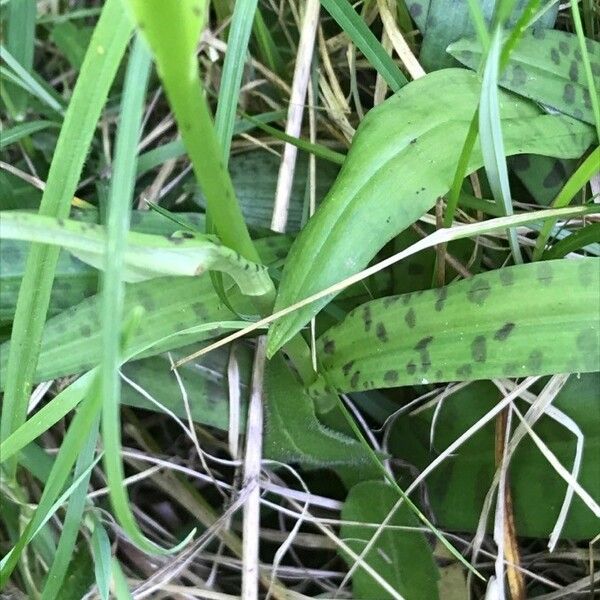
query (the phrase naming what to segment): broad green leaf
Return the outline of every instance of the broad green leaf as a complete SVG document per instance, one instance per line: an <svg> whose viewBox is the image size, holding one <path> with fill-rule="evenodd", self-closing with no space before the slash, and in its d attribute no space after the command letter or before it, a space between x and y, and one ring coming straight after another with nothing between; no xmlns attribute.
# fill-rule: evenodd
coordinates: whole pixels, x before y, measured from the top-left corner
<svg viewBox="0 0 600 600"><path fill-rule="evenodd" d="M476 75L460 69L448 69L430 74L409 84L394 96L370 112L361 124L342 170L324 202L295 241L286 264L275 307L278 311L326 288L361 270L387 242L429 210L450 188L461 148L479 101L480 81ZM565 117L544 115L530 103L500 92L501 121L506 154L532 153L562 157L579 157L593 140L593 130L584 124ZM302 328L332 297L328 297L301 309L275 323L271 329L268 351L271 355ZM477 143L468 163L467 173L482 166L481 151Z"/></svg>
<svg viewBox="0 0 600 600"><path fill-rule="evenodd" d="M514 92L561 112L591 124L595 123L590 94L585 77L584 68L577 35L563 31L555 30L539 30L534 32L527 32L511 54L509 63L499 80L500 85ZM474 69L478 66L481 56L481 49L477 40L463 39L451 45L447 50L462 63ZM591 60L592 71L597 89L600 85L600 43L587 38L586 44Z"/></svg>
<svg viewBox="0 0 600 600"><path fill-rule="evenodd" d="M299 462L306 465L327 465L364 464L368 462L368 457L358 442L350 437L322 424L316 417L313 402L280 356L267 363L265 375L265 438L263 451L266 458L288 462ZM192 417L195 422L227 430L229 425L228 387L227 370L229 352L225 349L220 349L194 362L182 365L178 370L187 394ZM178 384L170 368L170 362L166 354L125 364L122 370L125 375L169 410L187 423L187 415ZM252 361L252 354L249 346L240 346L235 350L240 372L241 411L240 422L244 427L249 395ZM124 387L123 403L157 412L162 410L131 386ZM173 361L185 355L188 348L172 354Z"/></svg>
<svg viewBox="0 0 600 600"><path fill-rule="evenodd" d="M270 289L271 283L265 267L248 261L234 251L218 243L215 239L204 235L181 232L168 237L130 232L127 238L127 246L124 252L124 278L131 283L162 276L198 276L209 270L217 270L228 274L235 280L244 294L261 295ZM15 211L5 211L0 216L0 239L12 239L41 242L64 247L81 260L97 268L103 268L106 243L104 228L93 223L83 223L67 219L57 219Z"/></svg>
<svg viewBox="0 0 600 600"><path fill-rule="evenodd" d="M439 577L438 568L434 561L432 552L423 532L392 529L383 532L365 558L367 563L407 600L434 600L439 597L437 584ZM382 523L398 500L398 496L390 486L380 481L365 481L353 487L345 501L341 517L344 521L355 521L359 523ZM371 576L359 566L353 576L353 599L358 600L386 600L393 597L375 581ZM355 553L360 554L375 532L372 527L363 527L359 524L345 524L341 528L341 536ZM403 504L388 523L392 526L418 527L420 523L408 507ZM344 556L349 564L353 565L352 558Z"/></svg>
<svg viewBox="0 0 600 600"><path fill-rule="evenodd" d="M521 181L527 190L539 205L548 206L559 193L562 187L576 168L576 160L565 160L542 156L524 154L512 157L507 161L513 172Z"/></svg>
<svg viewBox="0 0 600 600"><path fill-rule="evenodd" d="M130 312L137 304L145 309L144 322L132 338L132 347L141 352L140 357L149 356L217 336L225 332L220 324L237 319L236 315L219 300L209 280L205 278L159 278L127 286L125 296L125 311ZM31 381L37 382L88 370L98 364L100 355L99 345L101 333L99 295L94 295L67 309L48 321L44 327L40 360ZM263 261L268 264L276 261L286 254L290 241L286 236L275 236L257 240L257 248ZM9 342L0 347L0 386L5 385L5 379ZM152 229L154 218L147 222L145 217L140 217L141 226ZM156 345L156 339L163 340Z"/></svg>
<svg viewBox="0 0 600 600"><path fill-rule="evenodd" d="M495 469L494 447L495 425L491 422L471 438L451 457L429 475L425 483L430 506L440 526L454 531L471 532L476 529L484 498L490 486ZM395 457L408 462L422 470L452 442L496 405L499 399L499 391L492 383L476 382L446 398L436 418L435 433L432 448L429 441L434 411L433 407L414 415L405 415L398 419L391 436L390 450ZM532 440L527 437L520 444L510 464L510 478L517 532L519 536L546 537L550 535L564 499L566 484L542 455ZM593 498L600 497L597 456L600 451L600 413L598 406L599 373L572 376L552 404L579 425L585 438L582 465L578 481ZM575 454L575 437L561 425L544 415L534 429L566 468L570 470ZM575 496L561 536L568 539L588 540L598 533L598 520L579 498ZM529 405L519 402L518 407L523 412Z"/></svg>
<svg viewBox="0 0 600 600"><path fill-rule="evenodd" d="M379 299L365 304L351 312L341 324L330 329L317 341L321 370L329 384L341 391L358 390L458 380L469 380L571 372L587 372L600 370L600 313L598 309L598 291L600 287L600 259L588 258L579 260L548 261L504 268L425 292Z"/></svg>
<svg viewBox="0 0 600 600"><path fill-rule="evenodd" d="M149 355L213 337L223 332L218 323L238 318L219 301L208 278L160 278L127 286L125 297L125 314L129 313L135 306L142 306L146 312L143 322L131 341L132 348L141 351L141 356ZM96 295L50 319L45 326L40 351L40 358L32 382L48 380L56 377L88 370L99 363L101 334L100 313L100 297ZM6 363L10 342L6 342L0 351L1 379L4 386ZM190 333L185 331L198 325L212 323L210 329ZM165 339L150 349L145 349L159 338Z"/></svg>

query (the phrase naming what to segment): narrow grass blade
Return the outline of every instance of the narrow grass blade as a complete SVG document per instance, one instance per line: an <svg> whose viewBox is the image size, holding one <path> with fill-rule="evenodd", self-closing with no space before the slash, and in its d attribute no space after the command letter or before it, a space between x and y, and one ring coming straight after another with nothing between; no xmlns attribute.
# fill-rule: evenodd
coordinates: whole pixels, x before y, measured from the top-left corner
<svg viewBox="0 0 600 600"><path fill-rule="evenodd" d="M0 139L0 150L19 141L24 138L32 134L45 129L61 126L59 124L51 121L40 120L38 121L32 121L20 124L2 132Z"/></svg>
<svg viewBox="0 0 600 600"><path fill-rule="evenodd" d="M21 0L9 2L6 14L6 48L25 71L31 71L33 65L35 26L36 22L37 2L33 0ZM24 118L27 108L28 95L20 89L12 88L4 91L10 95L14 119L19 121Z"/></svg>
<svg viewBox="0 0 600 600"><path fill-rule="evenodd" d="M101 110L105 102L113 79L126 47L133 26L123 12L120 0L107 0L95 30L67 111L57 144L40 207L40 215L59 217L67 217L74 193ZM59 249L35 243L30 250L21 288L12 331L12 339L5 385L5 396L0 425L0 441L4 439L24 421L31 382L36 365L41 336L50 296ZM9 476L14 476L16 463L7 466Z"/></svg>
<svg viewBox="0 0 600 600"><path fill-rule="evenodd" d="M93 460L98 438L99 424L99 418L92 425L86 443L80 453L75 467L74 478L77 479L87 472L87 476L84 476L77 488L73 491L68 504L61 534L52 565L48 572L42 593L41 600L56 600L60 591L73 555L75 544L81 525L81 521L87 498L88 486L91 474L89 467Z"/></svg>
<svg viewBox="0 0 600 600"><path fill-rule="evenodd" d="M569 179L556 198L552 203L552 207L556 208L560 208L568 205L572 199L581 188L585 186L592 176L598 172L600 163L600 146L592 152ZM544 223L537 240L533 255L534 260L539 260L541 257L556 221L551 220Z"/></svg>
<svg viewBox="0 0 600 600"><path fill-rule="evenodd" d="M240 58L247 55L249 38L253 26L258 0L249 0L242 2L238 2L234 4L227 43L227 47L219 91L218 103L215 118L215 133L220 143L222 159L227 166L233 133L242 77L246 61Z"/></svg>
<svg viewBox="0 0 600 600"><path fill-rule="evenodd" d="M0 45L0 57L6 64L17 79L22 88L27 91L32 95L36 97L54 111L62 114L63 110L62 106L46 88L28 71L20 63L9 51L6 47Z"/></svg>
<svg viewBox="0 0 600 600"><path fill-rule="evenodd" d="M366 24L347 0L321 0L321 4L350 38L369 62L384 79L392 91L396 92L408 82L406 78Z"/></svg>
<svg viewBox="0 0 600 600"><path fill-rule="evenodd" d="M493 35L489 52L484 69L479 110L479 134L481 142L481 148L484 165L492 193L498 205L502 206L506 215L513 215L512 199L510 190L503 138L498 93L498 80L502 39L501 30L498 26ZM508 231L509 242L515 264L519 264L523 261L515 229Z"/></svg>

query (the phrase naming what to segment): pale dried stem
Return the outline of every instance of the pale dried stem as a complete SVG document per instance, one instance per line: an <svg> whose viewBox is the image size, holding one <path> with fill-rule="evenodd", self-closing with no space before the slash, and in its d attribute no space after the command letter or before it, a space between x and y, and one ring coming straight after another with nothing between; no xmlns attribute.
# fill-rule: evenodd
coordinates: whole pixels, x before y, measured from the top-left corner
<svg viewBox="0 0 600 600"><path fill-rule="evenodd" d="M286 134L295 137L299 137L311 65L320 8L320 0L307 0L300 38L286 125ZM282 161L280 166L271 225L271 230L284 233L288 216L290 197L294 176L297 153L297 148L291 144L285 143Z"/></svg>

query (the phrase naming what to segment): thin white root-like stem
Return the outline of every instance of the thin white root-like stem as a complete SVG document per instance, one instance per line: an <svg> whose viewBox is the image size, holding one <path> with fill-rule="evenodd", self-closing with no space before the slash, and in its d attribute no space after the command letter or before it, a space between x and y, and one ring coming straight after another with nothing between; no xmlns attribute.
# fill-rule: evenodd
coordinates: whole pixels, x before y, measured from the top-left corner
<svg viewBox="0 0 600 600"><path fill-rule="evenodd" d="M254 361L251 393L249 406L244 465L243 489L247 495L243 510L243 537L242 600L258 600L259 570L260 503L260 487L259 483L262 455L263 413L263 386L266 355L266 336L260 336L257 342Z"/></svg>

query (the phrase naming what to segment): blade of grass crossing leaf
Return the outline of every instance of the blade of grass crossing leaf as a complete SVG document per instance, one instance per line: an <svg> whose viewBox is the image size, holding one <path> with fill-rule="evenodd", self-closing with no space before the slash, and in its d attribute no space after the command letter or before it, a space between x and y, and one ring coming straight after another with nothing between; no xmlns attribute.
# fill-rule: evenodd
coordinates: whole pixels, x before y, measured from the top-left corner
<svg viewBox="0 0 600 600"><path fill-rule="evenodd" d="M516 24L511 28L509 36L503 46L500 58L500 71L501 73L508 63L511 53L518 43L526 29L529 25L540 3L540 0L530 0L523 11Z"/></svg>
<svg viewBox="0 0 600 600"><path fill-rule="evenodd" d="M478 37L484 49L488 51L490 44L490 37L480 3L476 0L467 0L472 21Z"/></svg>
<svg viewBox="0 0 600 600"><path fill-rule="evenodd" d="M63 112L63 107L41 83L28 71L21 64L9 51L6 47L0 45L0 58L5 61L11 72L15 76L18 83L23 89L28 91L32 95L36 97L54 111L61 113Z"/></svg>
<svg viewBox="0 0 600 600"><path fill-rule="evenodd" d="M358 13L354 9L351 3L346 0L321 0L321 4L350 38L369 62L384 79L392 91L395 92L408 82L406 78Z"/></svg>
<svg viewBox="0 0 600 600"><path fill-rule="evenodd" d="M586 159L572 175L562 189L556 198L552 203L552 208L561 208L568 205L577 192L582 189L594 174L598 172L598 166L600 163L600 147L597 147ZM534 261L540 259L556 221L550 220L545 222L539 234L533 254Z"/></svg>
<svg viewBox="0 0 600 600"><path fill-rule="evenodd" d="M81 435L82 431L89 432L101 409L101 399L99 391L99 379L96 375L90 382L86 399L82 402L65 435L36 509L31 519L27 524L18 541L7 556L6 555L0 564L0 589L3 588L15 567L21 553L39 528L48 518L57 498L63 489L69 475L85 443L85 437Z"/></svg>
<svg viewBox="0 0 600 600"><path fill-rule="evenodd" d="M268 66L270 70L279 75L283 74L284 68L284 64L278 47L276 43L273 39L261 13L260 8L258 8L255 14L253 26L253 32L262 62Z"/></svg>
<svg viewBox="0 0 600 600"><path fill-rule="evenodd" d="M503 206L506 215L513 215L512 200L510 190L502 133L498 92L498 80L501 45L501 30L498 26L493 35L489 52L484 70L479 113L479 132L483 159L485 169L493 195L499 206ZM523 261L515 229L509 229L508 234L509 243L515 264L519 264Z"/></svg>
<svg viewBox="0 0 600 600"><path fill-rule="evenodd" d="M93 460L99 431L99 419L96 419L91 428L85 444L79 455L75 468L74 477L77 478L87 472L71 496L68 504L61 534L54 558L46 579L46 583L42 592L41 600L54 600L60 592L66 574L73 555L75 543L81 526L81 521L87 498L87 493L91 472L88 468Z"/></svg>
<svg viewBox="0 0 600 600"><path fill-rule="evenodd" d="M579 2L571 2L571 8L573 21L579 44L583 63L594 116L596 131L598 140L600 143L600 101L595 87L594 78L591 65L584 32L579 11Z"/></svg>
<svg viewBox="0 0 600 600"><path fill-rule="evenodd" d="M260 129L272 135L277 139L292 144L298 148L330 162L341 165L345 159L345 155L330 149L322 145L313 143L290 135L259 120L255 117L245 114L244 118L255 124Z"/></svg>
<svg viewBox="0 0 600 600"><path fill-rule="evenodd" d="M92 533L90 546L94 560L94 568L97 586L100 597L104 600L108 600L110 589L112 564L111 555L111 544L104 528L99 522L97 522Z"/></svg>
<svg viewBox="0 0 600 600"><path fill-rule="evenodd" d="M117 558L113 557L112 562L113 592L118 600L132 600L133 598L129 590L127 580L122 570L120 563Z"/></svg>
<svg viewBox="0 0 600 600"><path fill-rule="evenodd" d="M233 133L242 77L246 61L240 58L247 56L248 43L254 21L258 0L248 0L235 3L227 43L227 49L224 62L215 121L215 132L220 144L223 163L227 165Z"/></svg>
<svg viewBox="0 0 600 600"><path fill-rule="evenodd" d="M52 127L60 127L60 125L51 121L40 120L38 121L32 121L20 124L2 132L0 139L0 150L11 144L15 143L28 136L39 131Z"/></svg>
<svg viewBox="0 0 600 600"><path fill-rule="evenodd" d="M8 6L6 16L7 21L6 32L6 48L26 71L31 71L33 63L36 10L37 4L35 0L12 0ZM11 98L14 119L20 120L24 118L27 107L28 95L18 88L11 88L7 91Z"/></svg>
<svg viewBox="0 0 600 600"><path fill-rule="evenodd" d="M137 525L129 504L121 456L121 437L120 414L121 383L119 372L121 361L121 332L124 314L124 284L122 280L124 268L124 255L129 227L129 208L135 185L136 159L136 149L139 140L147 85L151 62L151 56L144 42L138 37L133 46L127 70L117 137L114 169L110 188L104 275L102 290L102 319L103 325L101 375L101 389L103 401L102 416L102 437L105 450L104 461L111 503L118 521L134 543L147 552L162 552L161 548L146 538Z"/></svg>
<svg viewBox="0 0 600 600"><path fill-rule="evenodd" d="M70 102L59 137L40 206L40 215L67 217L75 190L100 113L131 33L131 23L123 12L121 0L107 0L95 30ZM47 311L59 249L34 243L30 250L18 300L13 326L6 379L4 404L0 424L0 441L4 439L24 421L30 388L36 365L42 331ZM16 465L14 461L6 468L10 477L14 476Z"/></svg>

